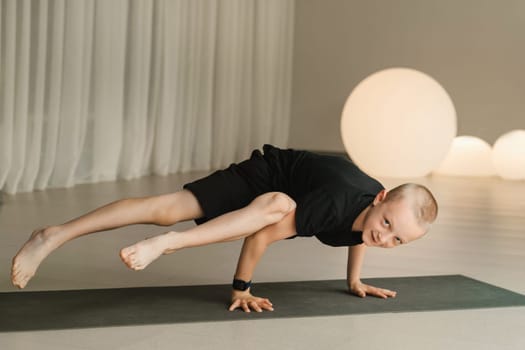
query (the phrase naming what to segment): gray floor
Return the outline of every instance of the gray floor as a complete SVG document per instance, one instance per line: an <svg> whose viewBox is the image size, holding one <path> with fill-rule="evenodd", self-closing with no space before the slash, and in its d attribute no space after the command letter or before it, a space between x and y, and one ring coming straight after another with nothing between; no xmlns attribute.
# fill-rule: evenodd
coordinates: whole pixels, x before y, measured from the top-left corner
<svg viewBox="0 0 525 350"><path fill-rule="evenodd" d="M12 333L0 333L0 349L162 349L170 347L198 349L226 349L237 348L264 349L482 349L525 349L525 307L460 311L359 315L352 316L209 323ZM473 179L430 177L416 180L427 185L433 190L441 205L440 217L429 235L420 241L394 249L368 249L362 277L401 276L444 274L462 274L525 294L525 182L509 182L496 179ZM120 248L148 236L163 232L165 228L141 225L88 236L69 243L50 256L43 264L26 290L57 290L87 288L230 283L241 242L236 242L186 250L160 259L142 272L129 271L120 261L118 254ZM0 291L13 291L9 279L10 260L35 227L62 222L105 203L124 197L158 194L177 190L181 184L204 174L193 173L166 177L152 177L129 181L78 186L72 189L59 189L10 196L3 194L0 204ZM346 249L323 246L313 238L275 243L269 250L256 270L255 281L282 281L345 278ZM398 180L383 180L388 188L404 181ZM187 223L175 227L181 229L193 224Z"/></svg>

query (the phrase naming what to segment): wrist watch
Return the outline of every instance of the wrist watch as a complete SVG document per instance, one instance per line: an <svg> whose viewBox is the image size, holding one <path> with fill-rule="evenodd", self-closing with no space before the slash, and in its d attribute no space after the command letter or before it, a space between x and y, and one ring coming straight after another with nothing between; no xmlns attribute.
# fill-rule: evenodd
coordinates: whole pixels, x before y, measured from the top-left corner
<svg viewBox="0 0 525 350"><path fill-rule="evenodd" d="M235 277L232 284L232 288L235 290L241 291L245 291L251 287L252 282L251 280L247 282L239 279L235 279Z"/></svg>

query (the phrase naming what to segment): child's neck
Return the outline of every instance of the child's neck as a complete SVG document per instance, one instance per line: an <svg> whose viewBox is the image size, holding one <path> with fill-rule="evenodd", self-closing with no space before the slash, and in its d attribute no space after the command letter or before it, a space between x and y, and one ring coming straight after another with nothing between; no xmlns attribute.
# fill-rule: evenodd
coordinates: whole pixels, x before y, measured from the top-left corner
<svg viewBox="0 0 525 350"><path fill-rule="evenodd" d="M352 226L352 231L362 231L363 229L364 220L371 206L369 205L360 213L354 221L353 225Z"/></svg>

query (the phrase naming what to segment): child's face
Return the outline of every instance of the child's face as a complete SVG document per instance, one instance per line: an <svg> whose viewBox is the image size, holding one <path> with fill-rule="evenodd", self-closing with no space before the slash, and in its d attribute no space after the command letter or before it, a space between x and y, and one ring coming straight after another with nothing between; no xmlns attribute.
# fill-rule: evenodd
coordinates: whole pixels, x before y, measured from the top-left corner
<svg viewBox="0 0 525 350"><path fill-rule="evenodd" d="M426 230L419 225L415 217L409 201L404 199L392 201L383 201L387 192L380 192L374 201L374 205L368 210L363 223L363 231L362 240L368 246L372 246L386 248L391 248L408 243L423 236Z"/></svg>

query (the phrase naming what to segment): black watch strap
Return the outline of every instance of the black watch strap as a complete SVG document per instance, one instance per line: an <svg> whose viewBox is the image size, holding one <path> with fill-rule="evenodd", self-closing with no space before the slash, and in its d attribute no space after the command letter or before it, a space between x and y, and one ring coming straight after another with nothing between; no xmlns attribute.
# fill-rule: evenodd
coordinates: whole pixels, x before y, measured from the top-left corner
<svg viewBox="0 0 525 350"><path fill-rule="evenodd" d="M235 290L241 291L245 291L251 287L252 283L252 281L248 281L248 282L238 279L234 279L232 284L232 288Z"/></svg>

